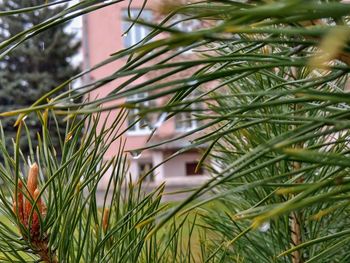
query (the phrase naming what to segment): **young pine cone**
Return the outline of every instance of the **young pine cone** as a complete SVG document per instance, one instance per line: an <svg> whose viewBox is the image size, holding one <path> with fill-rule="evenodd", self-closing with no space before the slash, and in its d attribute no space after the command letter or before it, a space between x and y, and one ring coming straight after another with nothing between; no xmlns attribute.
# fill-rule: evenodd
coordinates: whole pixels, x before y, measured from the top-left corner
<svg viewBox="0 0 350 263"><path fill-rule="evenodd" d="M41 261L45 262L54 263L58 262L57 258L48 245L48 238L45 232L43 234L39 221L44 219L46 215L46 206L43 204L38 187L38 180L39 170L38 165L34 163L29 170L27 181L26 189L23 189L22 181L19 180L17 187L17 196L14 197L13 210L17 218L20 225L19 228L23 238L28 242L33 251L37 254ZM35 206L33 210L33 205Z"/></svg>

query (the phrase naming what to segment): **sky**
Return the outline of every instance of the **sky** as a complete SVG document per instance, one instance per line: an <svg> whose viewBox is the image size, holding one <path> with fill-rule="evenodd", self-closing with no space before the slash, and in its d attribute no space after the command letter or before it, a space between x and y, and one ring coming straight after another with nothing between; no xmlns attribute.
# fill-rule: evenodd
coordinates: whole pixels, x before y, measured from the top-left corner
<svg viewBox="0 0 350 263"><path fill-rule="evenodd" d="M76 36L80 42L82 39L82 17L80 16L71 21L71 23L66 27L66 31L76 33ZM76 65L81 64L82 62L83 57L82 54L82 50L80 50L79 54L78 54L72 59L72 63ZM79 0L73 0L69 2L69 6L73 5L79 2Z"/></svg>
<svg viewBox="0 0 350 263"><path fill-rule="evenodd" d="M80 16L76 18L71 22L71 24L69 26L68 30L77 31L77 30L81 30L82 28L82 17ZM69 2L69 6L73 5L79 2L79 0L73 0Z"/></svg>

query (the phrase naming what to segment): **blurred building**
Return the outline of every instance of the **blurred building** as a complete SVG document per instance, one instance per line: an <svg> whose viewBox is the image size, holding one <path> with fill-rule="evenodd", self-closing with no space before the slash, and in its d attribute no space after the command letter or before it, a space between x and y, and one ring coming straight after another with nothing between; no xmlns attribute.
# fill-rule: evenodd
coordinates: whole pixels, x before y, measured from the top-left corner
<svg viewBox="0 0 350 263"><path fill-rule="evenodd" d="M85 68L90 68L107 58L112 54L118 51L131 46L139 42L149 33L149 29L143 26L135 25L125 35L124 33L131 24L122 19L128 16L128 0L118 3L86 15L83 19L83 57ZM164 115L152 116L151 120L145 119L131 126L125 135L126 143L125 150L131 150L157 143L173 138L198 127L199 123L195 120L190 112L180 114L164 122ZM166 181L168 185L189 186L199 184L208 178L204 169L195 170L201 155L201 149L196 149L181 154L156 168L153 173L146 178L149 182L157 184ZM147 150L141 152L143 153L133 152L127 155L130 161L130 172L135 180L148 170L161 163L175 152L189 145L189 139L185 138ZM92 80L98 80L111 74L127 62L126 58L117 60L92 72L88 77ZM97 98L105 96L127 78L120 78L91 93L89 98ZM147 21L153 21L159 19L159 15L147 7L141 14L141 18ZM134 0L130 11L132 18L137 18L144 0ZM122 127L125 128L134 123L137 117L137 109L132 109ZM110 160L118 151L120 142L114 142L108 150L105 158ZM111 123L118 112L102 113L99 126L103 126L104 119L108 118L107 123ZM160 105L166 102L164 98L151 102L146 102L141 106L148 107ZM184 30L191 30L191 26L196 26L195 21L188 24L184 22L177 25ZM126 99L131 101L145 97L148 93L138 93ZM135 83L141 83L158 73L152 73L142 77ZM183 55L183 59L195 55L188 51ZM149 141L153 126L158 128Z"/></svg>

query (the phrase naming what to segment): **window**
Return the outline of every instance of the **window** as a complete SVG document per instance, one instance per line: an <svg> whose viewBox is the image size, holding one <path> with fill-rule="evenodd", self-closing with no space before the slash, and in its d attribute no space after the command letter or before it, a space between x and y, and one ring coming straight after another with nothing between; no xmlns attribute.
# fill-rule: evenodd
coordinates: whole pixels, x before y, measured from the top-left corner
<svg viewBox="0 0 350 263"><path fill-rule="evenodd" d="M191 109L199 109L201 108L200 103L191 103L187 108L185 112L179 112L179 113L175 115L175 129L178 131L188 131L194 129L198 127L198 121L195 117L191 111ZM193 93L188 96L188 100L190 101L196 98L199 94L196 90Z"/></svg>
<svg viewBox="0 0 350 263"><path fill-rule="evenodd" d="M154 174L153 172L149 173L152 167L152 163L139 163L139 178L142 178L144 176L146 176L142 179L144 179L145 182L153 182L155 181Z"/></svg>
<svg viewBox="0 0 350 263"><path fill-rule="evenodd" d="M140 118L139 113L139 109L137 108L135 109L130 109L128 115L127 121L130 128L128 130L129 133L146 133L150 132L150 129L145 118ZM140 93L127 97L127 101L131 102L139 100L147 97L147 93ZM140 107L149 107L149 101L145 101L138 104L136 104Z"/></svg>
<svg viewBox="0 0 350 263"><path fill-rule="evenodd" d="M201 28L201 22L197 19L190 19L190 17L185 15L180 14L176 14L171 20L171 21L174 26L174 28L183 32L194 32ZM192 53L192 49L191 49L184 51L183 54L190 54ZM184 50L184 47L182 47L178 49L180 50Z"/></svg>
<svg viewBox="0 0 350 263"><path fill-rule="evenodd" d="M203 174L203 170L200 166L199 168L196 173L196 171L195 171L198 164L198 162L189 162L191 163L186 163L186 175L189 176L197 175L201 175Z"/></svg>
<svg viewBox="0 0 350 263"><path fill-rule="evenodd" d="M179 30L183 32L193 32L201 28L201 24L199 20L197 19L190 19L190 17L183 15L177 14L172 18L172 22L175 23L174 27Z"/></svg>
<svg viewBox="0 0 350 263"><path fill-rule="evenodd" d="M197 120L194 119L191 112L182 112L175 115L175 126L176 130L181 131L188 131L196 128L197 126Z"/></svg>
<svg viewBox="0 0 350 263"><path fill-rule="evenodd" d="M150 32L150 28L148 28L142 25L134 24L127 33L123 35L124 47L127 48L134 45L138 43L147 36ZM152 13L150 10L132 9L130 11L130 19L136 19L138 17L140 20L151 21L152 17ZM127 21L123 21L122 26L123 32L126 32L129 28L131 26L132 22ZM123 12L123 18L129 18L129 13L128 9L124 9ZM138 16L140 12L141 12L140 16L139 17Z"/></svg>

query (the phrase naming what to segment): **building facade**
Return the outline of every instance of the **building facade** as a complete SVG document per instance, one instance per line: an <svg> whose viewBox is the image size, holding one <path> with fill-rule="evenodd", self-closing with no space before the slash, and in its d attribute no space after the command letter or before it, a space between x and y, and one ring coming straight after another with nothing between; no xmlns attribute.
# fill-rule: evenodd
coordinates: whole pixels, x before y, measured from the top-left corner
<svg viewBox="0 0 350 263"><path fill-rule="evenodd" d="M140 153L132 150L151 144L156 144L162 141L174 138L197 127L198 123L189 112L179 114L167 120L164 115L159 115L154 118L153 124L147 123L147 119L135 123L137 116L137 108L129 111L127 119L123 124L124 128L130 127L124 136L126 142L125 149L128 154L131 175L135 179L142 177L151 167L156 167L153 172L144 179L155 185L165 181L169 185L182 187L198 185L208 178L204 169L195 169L203 149L199 149L188 151L177 156L160 165L174 153L189 145L189 139L182 139L147 150ZM149 29L139 25L135 25L125 34L126 30L130 27L130 23L123 20L128 14L128 1L124 1L88 14L83 19L83 55L85 68L90 68L107 58L113 53L136 44L149 33ZM90 73L89 78L94 81L108 76L126 63L126 59L120 59ZM125 81L124 77L107 84L90 94L90 98L96 98L105 96L118 85L118 82ZM143 0L134 0L130 11L131 17L136 18L143 4ZM110 113L106 112L102 113L99 126L102 126L107 117L107 123L113 122L113 118L117 113L116 109ZM142 14L142 19L152 21L158 17L155 12L146 7ZM107 152L105 158L110 159L118 152L119 142L113 142ZM138 93L126 99L131 101L141 99L148 95L144 93ZM181 23L177 26L190 30L193 25ZM156 100L155 104L160 105L165 102L164 98ZM149 141L152 131L152 125L158 128ZM137 81L144 81L148 79L146 75ZM145 102L144 107L151 107L150 102ZM183 56L192 56L191 51Z"/></svg>

